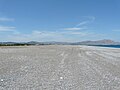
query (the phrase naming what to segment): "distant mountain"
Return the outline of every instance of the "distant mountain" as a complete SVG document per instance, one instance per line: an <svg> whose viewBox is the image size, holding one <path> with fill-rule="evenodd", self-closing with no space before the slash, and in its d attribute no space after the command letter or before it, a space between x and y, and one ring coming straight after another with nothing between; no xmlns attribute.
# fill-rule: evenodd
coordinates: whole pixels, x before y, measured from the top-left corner
<svg viewBox="0 0 120 90"><path fill-rule="evenodd" d="M73 44L80 45L78 44L83 45L120 45L120 42L116 42L111 40L105 39L104 40L92 41L84 41L75 43Z"/></svg>
<svg viewBox="0 0 120 90"><path fill-rule="evenodd" d="M0 42L0 45L120 45L120 42L116 42L111 40L105 39L104 40L92 41L88 41L76 42L72 43L68 42L57 42L53 41L49 42L39 42L35 41L25 42Z"/></svg>
<svg viewBox="0 0 120 90"><path fill-rule="evenodd" d="M28 44L35 45L33 44L40 45L42 44L47 45L55 45L53 44L62 45L66 45L71 43L65 42L57 42L53 41L47 42L39 42L35 41L31 41L26 43Z"/></svg>
<svg viewBox="0 0 120 90"><path fill-rule="evenodd" d="M0 44L16 44L18 42L0 42Z"/></svg>

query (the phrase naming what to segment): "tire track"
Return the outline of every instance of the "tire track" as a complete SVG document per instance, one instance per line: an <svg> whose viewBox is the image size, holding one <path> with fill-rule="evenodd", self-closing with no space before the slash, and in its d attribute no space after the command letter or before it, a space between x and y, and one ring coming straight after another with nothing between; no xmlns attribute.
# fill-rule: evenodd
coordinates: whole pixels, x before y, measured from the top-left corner
<svg viewBox="0 0 120 90"><path fill-rule="evenodd" d="M108 59L100 56L98 55L97 57L97 53L98 54L100 53L95 52L96 54L91 55L85 52L84 54L87 59L86 60L88 61L86 61L90 67L91 68L94 70L92 71L98 73L96 74L99 79L98 81L100 81L99 84L101 85L100 88L101 86L100 90L118 90L116 89L120 88L120 78L116 76L114 76L115 75L115 71L114 73L114 75L113 75L110 71L110 68L106 67L111 64L110 63L106 63L106 60L110 60ZM116 71L120 71L118 70L114 70ZM90 51L91 53L93 52L91 51ZM104 63L100 63L103 62L104 61Z"/></svg>

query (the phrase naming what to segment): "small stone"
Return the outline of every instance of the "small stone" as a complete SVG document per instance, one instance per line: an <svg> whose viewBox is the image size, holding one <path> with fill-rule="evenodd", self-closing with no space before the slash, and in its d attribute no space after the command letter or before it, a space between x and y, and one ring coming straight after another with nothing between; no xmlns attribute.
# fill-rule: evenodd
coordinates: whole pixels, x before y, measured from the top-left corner
<svg viewBox="0 0 120 90"><path fill-rule="evenodd" d="M1 83L2 82L5 80L1 79Z"/></svg>
<svg viewBox="0 0 120 90"><path fill-rule="evenodd" d="M63 77L60 77L60 79L63 79Z"/></svg>

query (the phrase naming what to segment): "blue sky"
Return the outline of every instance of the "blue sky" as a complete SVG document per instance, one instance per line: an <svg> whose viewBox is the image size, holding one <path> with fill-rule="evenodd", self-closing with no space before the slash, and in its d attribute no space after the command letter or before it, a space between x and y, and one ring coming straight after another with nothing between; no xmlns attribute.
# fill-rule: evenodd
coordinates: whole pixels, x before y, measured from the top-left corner
<svg viewBox="0 0 120 90"><path fill-rule="evenodd" d="M72 42L88 40L113 39L111 40L120 41L120 0L0 0L0 41L16 41L20 42L29 41L67 41Z"/></svg>

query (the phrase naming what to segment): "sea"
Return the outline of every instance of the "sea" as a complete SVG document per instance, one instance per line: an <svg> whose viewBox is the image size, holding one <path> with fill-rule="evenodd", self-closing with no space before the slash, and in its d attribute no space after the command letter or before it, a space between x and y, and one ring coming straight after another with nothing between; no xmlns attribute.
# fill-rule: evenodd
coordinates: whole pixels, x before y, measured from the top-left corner
<svg viewBox="0 0 120 90"><path fill-rule="evenodd" d="M105 47L117 48L120 48L120 45L95 45L93 46Z"/></svg>

